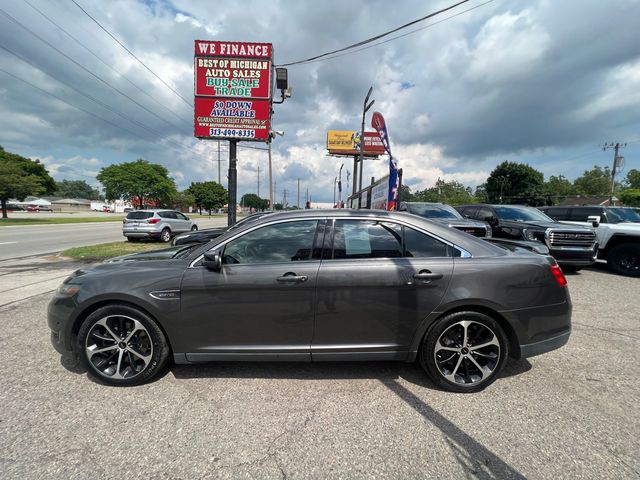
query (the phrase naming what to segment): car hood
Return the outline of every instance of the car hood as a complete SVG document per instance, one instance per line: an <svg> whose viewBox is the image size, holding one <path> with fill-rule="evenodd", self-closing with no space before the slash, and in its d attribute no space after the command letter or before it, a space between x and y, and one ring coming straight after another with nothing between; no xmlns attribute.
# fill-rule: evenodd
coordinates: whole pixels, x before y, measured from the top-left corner
<svg viewBox="0 0 640 480"><path fill-rule="evenodd" d="M568 225L557 222L533 221L526 222L522 221L506 220L502 220L500 223L504 225L512 225L522 227L531 228L535 228L545 230L549 228L556 229L561 229L565 230L568 229ZM569 228L572 230L594 231L588 227L575 225Z"/></svg>
<svg viewBox="0 0 640 480"><path fill-rule="evenodd" d="M181 245L157 250L135 253L111 258L102 263L108 264L126 262L146 261L167 260L173 259L180 255L192 249L196 245Z"/></svg>

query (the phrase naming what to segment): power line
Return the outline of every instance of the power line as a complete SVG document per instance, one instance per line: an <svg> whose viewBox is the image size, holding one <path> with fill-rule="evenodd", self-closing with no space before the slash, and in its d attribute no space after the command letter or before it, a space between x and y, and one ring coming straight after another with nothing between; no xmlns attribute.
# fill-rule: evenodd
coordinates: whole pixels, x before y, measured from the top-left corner
<svg viewBox="0 0 640 480"><path fill-rule="evenodd" d="M22 0L43 17L65 34L75 42L75 43L88 52L105 66L122 78L144 95L156 104L163 108L168 112L172 114L177 118L188 123L189 121L167 107L156 99L145 90L133 82L128 77L106 62L98 55L60 25L35 6L28 0Z"/></svg>
<svg viewBox="0 0 640 480"><path fill-rule="evenodd" d="M193 107L192 103L187 100L179 93L152 70L110 32L92 16L80 5L75 0L71 0L79 9L95 23L116 42L136 60L147 70L152 74L159 80L169 89L183 101L189 108Z"/></svg>
<svg viewBox="0 0 640 480"><path fill-rule="evenodd" d="M371 44L354 50L331 56L307 62L305 63L314 63L324 61L331 60L362 51L402 38L427 29L468 12L476 9L493 2L495 0L490 0L439 20L420 28L415 29L404 34L393 37L386 40Z"/></svg>
<svg viewBox="0 0 640 480"><path fill-rule="evenodd" d="M79 106L75 105L60 97L39 87L32 83L12 73L0 68L0 71L13 78L24 83L46 95L54 98L61 102L87 114L125 132L133 135L138 138L142 138L138 134L96 114ZM169 145L167 146L180 153L184 153L184 147L176 148Z"/></svg>
<svg viewBox="0 0 640 480"><path fill-rule="evenodd" d="M8 48L0 44L0 49L4 50L19 59L33 67L35 69L56 80L62 84L73 90L82 96L110 111L120 117L149 132L162 138L166 138L166 135L153 129L130 117L121 113L114 109L109 105L94 97L83 92L52 74L43 70L32 62ZM190 146L186 147L186 146L170 140L168 140L183 149L188 149L193 148Z"/></svg>
<svg viewBox="0 0 640 480"><path fill-rule="evenodd" d="M33 31L2 9L0 7L0 13L12 22L19 26L58 53L70 61L93 77L106 86L115 91L160 120L176 128L180 129L180 127L170 122L144 106L125 93L118 89L72 58Z"/></svg>
<svg viewBox="0 0 640 480"><path fill-rule="evenodd" d="M305 59L280 65L284 67L299 64L306 63L325 57L371 43L384 37L410 26L428 19L455 8L460 5L468 2L470 0L462 0L462 1L417 19L398 27L375 36L348 46L329 52ZM75 0L71 0L75 3Z"/></svg>

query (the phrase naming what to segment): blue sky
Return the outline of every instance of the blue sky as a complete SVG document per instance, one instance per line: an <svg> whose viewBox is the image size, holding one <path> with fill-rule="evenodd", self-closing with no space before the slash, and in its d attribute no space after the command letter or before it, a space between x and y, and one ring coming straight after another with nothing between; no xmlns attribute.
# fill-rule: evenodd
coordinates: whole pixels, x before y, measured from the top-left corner
<svg viewBox="0 0 640 480"><path fill-rule="evenodd" d="M332 201L333 182L342 161L350 171L353 162L327 156L324 143L328 129L359 129L362 103L369 86L374 86L375 108L386 117L393 150L413 191L431 186L438 178L455 179L472 186L482 183L491 170L503 160L525 162L549 175L563 175L572 180L594 165L612 165L612 151L601 151L603 142L626 142L624 176L632 167L640 170L640 43L636 40L640 5L637 0L593 1L472 1L441 17L441 24L420 23L400 33L414 33L361 51L324 61L289 67L293 96L275 109L272 128L286 132L274 141L274 172L279 200L286 188L291 199L298 179L316 202ZM342 47L394 28L454 2L396 1L392 10L384 0L343 2L251 1L243 2L98 0L76 0L181 96L175 94L141 66L70 1L19 0L0 4L0 144L7 150L42 160L56 179L82 179L96 185L95 176L102 166L143 158L166 166L182 190L192 181L217 180L217 142L201 142L192 137L193 39L272 42L277 63L286 63ZM267 151L243 148L239 150L238 177L240 193L256 192L260 168L260 194L267 197ZM364 180L385 175L385 161L366 162ZM227 149L223 141L222 183L226 185ZM603 19L616 16L615 28ZM38 91L17 78L30 82L47 93Z"/></svg>

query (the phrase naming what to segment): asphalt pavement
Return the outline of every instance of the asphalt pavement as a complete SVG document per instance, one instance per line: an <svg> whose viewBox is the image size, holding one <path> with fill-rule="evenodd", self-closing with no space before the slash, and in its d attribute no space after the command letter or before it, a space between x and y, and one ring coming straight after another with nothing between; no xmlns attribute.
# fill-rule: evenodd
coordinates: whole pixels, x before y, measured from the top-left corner
<svg viewBox="0 0 640 480"><path fill-rule="evenodd" d="M58 258L56 262L36 258L0 262L0 374L0 478L30 479L142 478L149 479L261 478L520 478L543 479L572 478L639 478L640 472L640 408L638 404L640 385L633 373L638 365L640 336L638 296L640 280L608 274L601 266L568 277L574 304L574 330L568 345L547 355L509 363L503 376L482 393L470 395L446 393L435 388L417 365L398 363L221 363L198 366L173 366L155 382L134 388L112 388L93 383L78 367L63 363L50 345L45 312L57 274L63 276L77 265ZM23 300L4 301L11 288L31 288L42 279L41 286Z"/></svg>
<svg viewBox="0 0 640 480"><path fill-rule="evenodd" d="M102 243L121 241L125 240L122 234L122 221L112 222L77 223L69 224L41 225L0 226L0 260L29 256L53 253L74 247L91 245ZM196 222L199 228L206 228L227 225L227 217L196 217ZM32 214L31 219L35 215L44 216L48 214Z"/></svg>

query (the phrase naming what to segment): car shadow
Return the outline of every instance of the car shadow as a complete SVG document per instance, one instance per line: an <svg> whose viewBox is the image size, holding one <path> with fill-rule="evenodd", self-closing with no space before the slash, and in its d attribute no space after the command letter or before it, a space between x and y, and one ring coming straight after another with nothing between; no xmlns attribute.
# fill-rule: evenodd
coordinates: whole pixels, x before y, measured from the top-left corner
<svg viewBox="0 0 640 480"><path fill-rule="evenodd" d="M434 390L441 390L429 378L417 362L410 363L392 362L325 362L310 363L302 362L217 362L213 363L182 365L172 364L168 370L178 379L214 378L271 379L314 380L326 380L375 379L382 381L394 381L400 378L421 387ZM505 378L519 375L528 371L532 368L530 363L525 359L509 359L499 378Z"/></svg>

